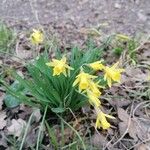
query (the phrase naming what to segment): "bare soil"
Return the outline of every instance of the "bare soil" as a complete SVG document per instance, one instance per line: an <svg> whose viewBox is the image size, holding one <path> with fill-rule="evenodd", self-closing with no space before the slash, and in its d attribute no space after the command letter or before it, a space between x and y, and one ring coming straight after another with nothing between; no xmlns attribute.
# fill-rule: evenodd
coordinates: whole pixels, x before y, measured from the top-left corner
<svg viewBox="0 0 150 150"><path fill-rule="evenodd" d="M22 30L23 27L28 28L35 27L41 25L48 25L53 32L53 35L57 33L57 37L66 43L77 43L81 40L83 35L79 36L81 29L87 27L93 27L98 28L104 32L108 34L117 33L123 33L129 35L136 36L136 35L140 36L144 34L149 34L150 26L150 0L91 0L32 0L3 0L0 4L0 19Z"/></svg>

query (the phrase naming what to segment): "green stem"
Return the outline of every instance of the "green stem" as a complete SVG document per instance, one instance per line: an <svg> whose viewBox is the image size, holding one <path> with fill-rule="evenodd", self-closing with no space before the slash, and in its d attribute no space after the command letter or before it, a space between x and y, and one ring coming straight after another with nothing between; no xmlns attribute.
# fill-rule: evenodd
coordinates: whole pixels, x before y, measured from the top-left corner
<svg viewBox="0 0 150 150"><path fill-rule="evenodd" d="M61 144L63 147L65 143L64 136L64 123L61 119L61 135L62 133L61 140Z"/></svg>
<svg viewBox="0 0 150 150"><path fill-rule="evenodd" d="M39 150L39 146L41 134L43 127L46 115L48 106L46 106L45 109L42 121L39 129L37 141L36 148L36 150Z"/></svg>
<svg viewBox="0 0 150 150"><path fill-rule="evenodd" d="M73 130L78 137L82 144L84 150L86 150L86 147L81 137L77 131L69 124L63 119L60 115L56 114L65 124Z"/></svg>
<svg viewBox="0 0 150 150"><path fill-rule="evenodd" d="M20 150L22 150L25 140L26 137L30 126L33 115L33 112L30 117L27 125L25 131L25 133L22 140L21 145L19 149Z"/></svg>

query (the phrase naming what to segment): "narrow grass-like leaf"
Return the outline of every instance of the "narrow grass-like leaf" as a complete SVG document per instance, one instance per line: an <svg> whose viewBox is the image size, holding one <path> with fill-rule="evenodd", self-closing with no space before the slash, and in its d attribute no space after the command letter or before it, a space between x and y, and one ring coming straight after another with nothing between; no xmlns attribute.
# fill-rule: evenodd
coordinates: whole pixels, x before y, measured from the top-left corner
<svg viewBox="0 0 150 150"><path fill-rule="evenodd" d="M59 146L58 141L57 143L57 138L55 134L53 129L51 128L47 122L46 120L45 122L47 129L49 137L51 141L51 142L56 150L58 150Z"/></svg>

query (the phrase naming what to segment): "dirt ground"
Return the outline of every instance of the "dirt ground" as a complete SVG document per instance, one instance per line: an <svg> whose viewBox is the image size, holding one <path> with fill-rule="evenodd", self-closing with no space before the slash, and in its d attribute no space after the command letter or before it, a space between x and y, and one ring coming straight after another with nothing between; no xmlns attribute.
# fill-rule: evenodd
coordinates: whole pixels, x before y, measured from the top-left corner
<svg viewBox="0 0 150 150"><path fill-rule="evenodd" d="M98 28L104 32L108 34L117 33L123 33L129 35L136 36L140 36L144 34L149 34L150 26L150 0L91 0L32 0L3 0L0 4L0 18L6 22L7 22L13 26L15 26L22 30L23 27L28 28L39 26L39 24L44 25L48 25L54 32L52 33L58 33L58 37L62 40L66 41L70 43L70 38L74 41L80 41L77 39L82 38L78 36L81 29L87 27L91 27Z"/></svg>
<svg viewBox="0 0 150 150"><path fill-rule="evenodd" d="M4 73L5 75L5 69L3 70L2 65L3 64L10 67L11 65L17 69L18 73L24 74L24 63L20 60L23 59L28 60L32 55L31 46L26 36L32 29L37 27L47 29L45 32L49 31L58 38L65 47L71 44L83 44L87 28L93 28L103 35L110 35L114 33L120 33L135 37L146 37L150 35L150 0L1 0L0 5L0 20L6 22L8 26L17 31L17 39L15 46L15 55L21 59L17 59L12 56L7 58L5 58L0 54L3 59L0 62L0 68ZM144 38L148 40L141 43L134 51L136 55L137 65L132 63L131 56L127 53L123 53L120 58L121 62L124 66L125 72L123 75L121 84L116 84L110 89L104 91L105 96L102 96L102 103L107 112L112 111L116 118L117 119L111 121L112 126L107 132L103 131L98 132L94 130L93 134L93 128L89 129L92 134L90 141L95 147L100 147L104 150L150 150L150 91L149 86L150 76L150 42L148 38ZM31 126L31 130L29 129L24 146L28 149L31 146L35 147L38 134L38 130L42 116L40 110L35 110L32 108L22 105L13 109L6 109L3 103L5 92L0 86L0 149L12 150L14 146L18 147L20 141L19 137L24 126L28 121L30 115L35 111L33 124ZM107 61L111 63L119 57L112 55L111 47L108 46L108 49L105 53ZM85 134L88 127L84 126L87 123L91 123L88 119L83 123L81 118L80 125L74 128L78 131L82 133L81 129L83 126L83 134ZM47 141L47 131L46 129L43 143L43 150L52 149L50 141ZM66 128L64 137L67 137L65 142L68 144L73 136L72 132ZM10 135L17 137L18 141L14 141L15 145L10 145L10 142L4 137L10 137ZM57 124L53 126L58 132L57 137L59 141L61 132ZM84 109L80 111L88 118L92 116L87 113ZM9 74L5 76L6 81L12 80L12 77ZM22 33L24 34L18 34L18 31ZM94 126L90 124L90 128ZM78 119L80 121L80 115Z"/></svg>

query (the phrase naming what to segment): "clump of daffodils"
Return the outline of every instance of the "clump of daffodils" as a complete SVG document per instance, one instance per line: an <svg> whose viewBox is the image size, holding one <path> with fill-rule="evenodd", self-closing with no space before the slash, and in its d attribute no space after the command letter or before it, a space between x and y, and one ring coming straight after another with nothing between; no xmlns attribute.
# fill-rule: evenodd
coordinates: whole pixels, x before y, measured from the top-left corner
<svg viewBox="0 0 150 150"><path fill-rule="evenodd" d="M78 86L78 92L83 94L86 96L89 103L91 105L94 107L97 117L95 127L98 128L106 129L110 128L111 125L110 124L107 120L107 118L114 119L114 117L110 115L105 114L101 109L101 103L100 98L102 93L101 89L104 87L100 85L100 81L98 81L98 79L99 75L95 74L98 72L96 71L102 71L104 74L103 78L107 83L107 84L110 88L114 82L116 82L120 83L121 77L121 73L125 70L123 69L118 69L118 66L119 62L118 62L111 66L105 66L101 61L97 61L89 64L84 64L80 67L78 72L79 72L74 79L74 81L72 85L74 87ZM45 64L48 66L53 68L53 76L58 76L62 74L66 77L68 77L72 78L72 76L70 76L70 71L74 71L73 75L74 74L78 71L73 69L67 62L67 60L65 56L63 56L60 60L56 59L52 59L52 61ZM93 74L92 72L92 74L86 71L86 68L83 68L83 66L90 68L90 69L96 73Z"/></svg>

